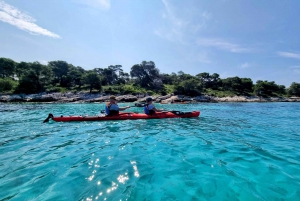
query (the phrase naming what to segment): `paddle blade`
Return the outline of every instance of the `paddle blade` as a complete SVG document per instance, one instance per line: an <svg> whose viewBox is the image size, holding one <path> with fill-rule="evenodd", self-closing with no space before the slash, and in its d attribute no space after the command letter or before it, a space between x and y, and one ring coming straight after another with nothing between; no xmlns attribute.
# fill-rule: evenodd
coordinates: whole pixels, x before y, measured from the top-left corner
<svg viewBox="0 0 300 201"><path fill-rule="evenodd" d="M48 121L54 117L53 114L50 113L47 118L43 121L43 123L50 122Z"/></svg>

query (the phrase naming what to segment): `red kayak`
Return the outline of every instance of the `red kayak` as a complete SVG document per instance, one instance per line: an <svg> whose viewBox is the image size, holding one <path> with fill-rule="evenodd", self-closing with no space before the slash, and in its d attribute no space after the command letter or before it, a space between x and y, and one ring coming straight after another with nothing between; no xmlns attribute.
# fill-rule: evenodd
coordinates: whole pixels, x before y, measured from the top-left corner
<svg viewBox="0 0 300 201"><path fill-rule="evenodd" d="M200 115L200 111L185 112L175 111L169 111L167 112L158 112L154 114L150 115L145 114L141 113L120 113L119 115L107 116L56 116L56 117L51 114L49 114L48 118L43 122L47 122L47 120L51 119L58 122L80 121L98 121L119 120L126 120L147 119L153 119L174 118L188 118L197 117Z"/></svg>

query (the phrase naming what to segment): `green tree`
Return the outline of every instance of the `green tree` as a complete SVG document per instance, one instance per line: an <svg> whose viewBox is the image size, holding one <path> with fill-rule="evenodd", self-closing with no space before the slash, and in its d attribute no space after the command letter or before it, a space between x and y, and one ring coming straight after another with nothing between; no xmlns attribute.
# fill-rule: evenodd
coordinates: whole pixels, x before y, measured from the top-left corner
<svg viewBox="0 0 300 201"><path fill-rule="evenodd" d="M203 90L203 86L201 82L198 79L194 78L190 78L192 79L185 80L179 83L179 85L176 85L175 88L175 93L178 94L194 96L199 95L201 94Z"/></svg>
<svg viewBox="0 0 300 201"><path fill-rule="evenodd" d="M149 61L149 62L144 61L140 64L136 64L133 66L132 67L130 73L131 77L135 79L136 83L142 87L148 88L150 89L155 88L153 81L156 79L160 79L159 75L159 71L156 67L154 62L153 61Z"/></svg>
<svg viewBox="0 0 300 201"><path fill-rule="evenodd" d="M39 83L39 79L35 72L33 70L29 70L29 71L25 73L26 74L22 76L19 82L18 89L17 87L16 92L20 93L20 92L28 94L40 92L44 89L43 88L40 82Z"/></svg>
<svg viewBox="0 0 300 201"><path fill-rule="evenodd" d="M270 81L265 81L259 80L256 83L255 87L254 85L254 92L256 95L265 96L273 96L275 92L276 93L281 93L279 92L283 90L273 81L269 82Z"/></svg>
<svg viewBox="0 0 300 201"><path fill-rule="evenodd" d="M52 70L54 74L55 78L55 83L60 83L60 86L63 87L65 87L69 84L66 81L67 74L69 70L69 64L65 61L50 61L48 64L49 66Z"/></svg>
<svg viewBox="0 0 300 201"><path fill-rule="evenodd" d="M7 77L14 76L15 70L16 62L15 62L12 60L8 58L0 58L0 76L3 78Z"/></svg>
<svg viewBox="0 0 300 201"><path fill-rule="evenodd" d="M288 94L292 96L296 96L300 97L300 83L293 82L289 88L288 90Z"/></svg>
<svg viewBox="0 0 300 201"><path fill-rule="evenodd" d="M287 93L286 87L283 85L278 85L278 89L277 93L279 94L283 94L282 95Z"/></svg>
<svg viewBox="0 0 300 201"><path fill-rule="evenodd" d="M67 84L68 87L77 86L78 86L80 89L83 83L83 75L84 75L86 71L81 67L78 66L76 67L71 64L69 64L69 70L66 77L65 77Z"/></svg>
<svg viewBox="0 0 300 201"><path fill-rule="evenodd" d="M247 94L253 91L253 83L251 79L249 78L240 78L236 76L237 77L231 77L224 79L220 80L222 81L222 86L224 90L228 90L242 94Z"/></svg>
<svg viewBox="0 0 300 201"><path fill-rule="evenodd" d="M127 73L122 71L119 73L118 84L124 84L130 81L130 75Z"/></svg>
<svg viewBox="0 0 300 201"><path fill-rule="evenodd" d="M180 80L177 74L173 72L170 74L170 76L172 80L172 84L180 83L179 82Z"/></svg>
<svg viewBox="0 0 300 201"><path fill-rule="evenodd" d="M181 81L190 80L188 79L192 79L195 77L189 74L187 74L181 71L179 71L178 74L178 79Z"/></svg>
<svg viewBox="0 0 300 201"><path fill-rule="evenodd" d="M16 92L20 92L29 94L32 93L36 93L44 91L46 87L52 83L53 79L53 73L50 67L42 64L38 62L34 62L32 63L27 63L28 67L29 65L29 70L24 73L21 77L19 81L19 84L16 90Z"/></svg>
<svg viewBox="0 0 300 201"><path fill-rule="evenodd" d="M145 85L147 86L147 74L144 70L142 66L139 64L135 64L137 65L132 66L130 73L131 77L135 79L136 79L137 83L140 82L142 86Z"/></svg>
<svg viewBox="0 0 300 201"><path fill-rule="evenodd" d="M93 89L98 89L100 93L102 87L101 84L101 79L99 75L95 72L94 71L90 71L88 72L83 76L83 80L85 84L89 85L90 91L91 94L92 92Z"/></svg>
<svg viewBox="0 0 300 201"><path fill-rule="evenodd" d="M40 84L41 84L43 89L44 89L48 86L53 82L54 77L52 69L48 66L47 65L37 64L42 66L41 67L41 68L39 72L36 72L37 75L39 79Z"/></svg>
<svg viewBox="0 0 300 201"><path fill-rule="evenodd" d="M251 78L241 78L241 82L242 88L243 91L248 93L253 91L253 80L252 82Z"/></svg>
<svg viewBox="0 0 300 201"><path fill-rule="evenodd" d="M116 72L117 78L119 77L121 72L123 72L122 65L112 65L108 66L108 69L111 69L115 74Z"/></svg>
<svg viewBox="0 0 300 201"><path fill-rule="evenodd" d="M209 73L205 72L201 73L200 73L195 76L199 79L200 79L200 80L202 84L205 88L209 88L210 83L211 81L211 77Z"/></svg>
<svg viewBox="0 0 300 201"><path fill-rule="evenodd" d="M225 90L229 90L237 92L241 92L243 88L242 82L240 78L236 76L237 77L231 77L224 79L222 79L222 83L224 91Z"/></svg>
<svg viewBox="0 0 300 201"><path fill-rule="evenodd" d="M215 73L214 73L210 76L210 80L209 85L208 87L214 89L218 89L218 87L220 87L222 82L221 81L220 76L219 78L219 74Z"/></svg>
<svg viewBox="0 0 300 201"><path fill-rule="evenodd" d="M109 66L108 68L95 68L94 70L96 73L102 77L102 84L105 85L112 85L116 83L117 83L118 77L118 76L116 72L116 68L113 68L113 66Z"/></svg>
<svg viewBox="0 0 300 201"><path fill-rule="evenodd" d="M171 85L175 83L172 76L168 74L160 74L160 78L163 84L167 84Z"/></svg>
<svg viewBox="0 0 300 201"><path fill-rule="evenodd" d="M211 75L209 73L205 72L201 73L200 73L195 76L200 80L203 87L206 88L218 89L219 86L221 86L221 80L219 76L219 74L215 73Z"/></svg>
<svg viewBox="0 0 300 201"><path fill-rule="evenodd" d="M4 78L0 78L0 92L10 91L14 89L17 85L18 84L17 81L16 81L11 78L8 77Z"/></svg>
<svg viewBox="0 0 300 201"><path fill-rule="evenodd" d="M21 78L24 74L30 70L30 63L25 62L21 62L16 65L15 73L16 71L16 76L19 78Z"/></svg>

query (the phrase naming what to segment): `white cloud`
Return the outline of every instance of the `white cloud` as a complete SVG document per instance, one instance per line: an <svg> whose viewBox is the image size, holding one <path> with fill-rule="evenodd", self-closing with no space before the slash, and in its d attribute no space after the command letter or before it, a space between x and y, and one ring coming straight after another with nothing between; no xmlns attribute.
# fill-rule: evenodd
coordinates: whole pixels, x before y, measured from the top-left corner
<svg viewBox="0 0 300 201"><path fill-rule="evenodd" d="M97 0L98 4L99 4L104 8L109 9L110 7L110 0Z"/></svg>
<svg viewBox="0 0 300 201"><path fill-rule="evenodd" d="M289 67L293 72L294 73L296 74L300 74L300 66L292 66L290 67Z"/></svg>
<svg viewBox="0 0 300 201"><path fill-rule="evenodd" d="M170 3L173 1L166 0L162 0L163 4L164 4L165 10L162 16L163 20L162 21L162 25L158 28L154 30L154 33L160 37L171 41L180 42L186 44L189 39L200 30L206 26L206 22L211 18L211 14L207 12L199 13L199 10L192 10L191 8L187 8L184 10L181 8L179 9Z"/></svg>
<svg viewBox="0 0 300 201"><path fill-rule="evenodd" d="M163 27L158 30L155 30L154 33L163 38L165 38L171 41L175 41L178 40L183 43L183 37L184 33L182 32L183 26L184 28L187 24L187 22L175 16L174 8L171 5L167 0L162 0L166 10L165 14L164 12L162 18L167 22L167 27Z"/></svg>
<svg viewBox="0 0 300 201"><path fill-rule="evenodd" d="M47 36L55 38L60 38L60 36L45 29L41 27L36 24L35 23L36 20L27 14L20 11L16 8L10 5L5 3L5 2L0 0L0 20L4 22L8 23L22 30L27 31L32 34L44 35Z"/></svg>
<svg viewBox="0 0 300 201"><path fill-rule="evenodd" d="M239 45L238 44L230 43L226 41L220 39L208 38L201 38L197 40L197 44L200 46L210 47L214 47L221 50L237 53L240 53L249 52L253 50L250 48L246 48Z"/></svg>
<svg viewBox="0 0 300 201"><path fill-rule="evenodd" d="M292 58L296 59L300 59L300 54L289 52L277 52L278 55L282 57Z"/></svg>
<svg viewBox="0 0 300 201"><path fill-rule="evenodd" d="M240 68L244 69L250 67L250 64L247 62L246 62L242 64L241 63Z"/></svg>
<svg viewBox="0 0 300 201"><path fill-rule="evenodd" d="M111 0L74 0L82 4L84 4L90 7L96 8L99 9L103 9L107 10L110 9L111 2L109 1Z"/></svg>

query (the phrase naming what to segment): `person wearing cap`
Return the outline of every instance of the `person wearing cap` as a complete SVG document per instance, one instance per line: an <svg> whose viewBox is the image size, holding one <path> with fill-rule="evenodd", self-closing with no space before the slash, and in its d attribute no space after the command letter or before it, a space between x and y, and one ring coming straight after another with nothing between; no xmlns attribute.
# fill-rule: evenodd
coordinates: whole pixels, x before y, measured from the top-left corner
<svg viewBox="0 0 300 201"><path fill-rule="evenodd" d="M116 97L112 95L111 97L110 95L110 101L106 103L105 107L105 111L107 115L115 115L119 114L119 111L122 111L127 109L131 107L130 106L124 107L120 107L118 106L116 101Z"/></svg>
<svg viewBox="0 0 300 201"><path fill-rule="evenodd" d="M147 102L144 107L144 110L145 114L151 114L149 115L154 114L156 113L154 112L160 112L164 110L155 109L157 108L153 105L152 101L154 100L150 97L146 99L146 103Z"/></svg>

